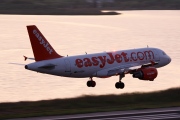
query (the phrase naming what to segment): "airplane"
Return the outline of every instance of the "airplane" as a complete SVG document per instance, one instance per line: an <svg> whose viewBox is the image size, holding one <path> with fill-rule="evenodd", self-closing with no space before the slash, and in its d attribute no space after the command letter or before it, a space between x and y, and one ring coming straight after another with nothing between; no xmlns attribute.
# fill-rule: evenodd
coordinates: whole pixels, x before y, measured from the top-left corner
<svg viewBox="0 0 180 120"><path fill-rule="evenodd" d="M27 28L34 56L34 58L29 58L25 56L24 57L25 60L30 59L35 61L35 62L25 65L25 69L47 74L59 76L77 78L90 78L87 82L87 87L95 87L96 83L93 79L93 77L102 78L107 78L113 76L119 76L119 81L114 84L117 89L122 89L126 86L122 81L126 74L132 74L132 77L147 81L153 81L157 77L158 73L157 68L163 67L171 62L171 58L161 49L148 47L144 48L133 49L116 51L97 53L92 54L88 54L73 56L63 56L58 54L43 35L38 28L34 25L28 25Z"/></svg>

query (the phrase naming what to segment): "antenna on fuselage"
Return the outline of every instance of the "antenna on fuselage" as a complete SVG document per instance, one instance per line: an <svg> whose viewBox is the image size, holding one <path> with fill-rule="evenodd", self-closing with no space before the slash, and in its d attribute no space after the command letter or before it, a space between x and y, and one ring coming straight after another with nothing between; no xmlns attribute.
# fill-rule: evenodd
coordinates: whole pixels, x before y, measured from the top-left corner
<svg viewBox="0 0 180 120"><path fill-rule="evenodd" d="M148 48L149 48L148 44L147 47Z"/></svg>
<svg viewBox="0 0 180 120"><path fill-rule="evenodd" d="M86 52L85 52L86 54L88 53Z"/></svg>

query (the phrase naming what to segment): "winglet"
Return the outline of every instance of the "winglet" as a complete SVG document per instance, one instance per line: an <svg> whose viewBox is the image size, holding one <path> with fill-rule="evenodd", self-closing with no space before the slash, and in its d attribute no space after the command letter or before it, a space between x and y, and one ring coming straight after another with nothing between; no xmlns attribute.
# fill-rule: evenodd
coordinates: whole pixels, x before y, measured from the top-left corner
<svg viewBox="0 0 180 120"><path fill-rule="evenodd" d="M28 26L27 27L27 28L31 44L34 55L35 61L39 61L53 59L63 57L56 53L56 52L50 44L39 30L35 25L30 25Z"/></svg>

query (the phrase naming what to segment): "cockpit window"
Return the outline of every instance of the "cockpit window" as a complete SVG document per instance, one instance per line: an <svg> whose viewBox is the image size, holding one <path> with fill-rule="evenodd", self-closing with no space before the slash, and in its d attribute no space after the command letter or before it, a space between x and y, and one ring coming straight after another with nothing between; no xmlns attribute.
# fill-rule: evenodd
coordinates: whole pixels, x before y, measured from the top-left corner
<svg viewBox="0 0 180 120"><path fill-rule="evenodd" d="M163 52L162 51L163 55L167 55L165 54L167 53Z"/></svg>

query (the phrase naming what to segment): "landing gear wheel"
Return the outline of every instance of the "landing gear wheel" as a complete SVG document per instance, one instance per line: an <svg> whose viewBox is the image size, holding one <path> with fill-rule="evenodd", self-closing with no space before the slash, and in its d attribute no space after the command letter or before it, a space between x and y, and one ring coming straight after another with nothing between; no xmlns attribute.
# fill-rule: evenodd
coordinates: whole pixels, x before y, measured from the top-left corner
<svg viewBox="0 0 180 120"><path fill-rule="evenodd" d="M91 81L87 81L87 86L90 87L91 87Z"/></svg>
<svg viewBox="0 0 180 120"><path fill-rule="evenodd" d="M115 86L118 90L119 88L122 89L125 87L125 84L122 82L121 81L124 76L125 78L125 73L123 73L119 75L119 82L116 82Z"/></svg>
<svg viewBox="0 0 180 120"><path fill-rule="evenodd" d="M119 82L116 82L115 86L118 90L120 87L118 86L120 86Z"/></svg>
<svg viewBox="0 0 180 120"><path fill-rule="evenodd" d="M120 89L123 89L125 86L126 85L122 82L120 82Z"/></svg>
<svg viewBox="0 0 180 120"><path fill-rule="evenodd" d="M96 82L95 81L91 81L91 87L95 87L96 86Z"/></svg>
<svg viewBox="0 0 180 120"><path fill-rule="evenodd" d="M122 89L125 87L125 84L122 82L116 82L115 86L118 90L119 88Z"/></svg>
<svg viewBox="0 0 180 120"><path fill-rule="evenodd" d="M90 87L95 87L96 86L96 82L92 80L88 80L90 81L87 81L87 86Z"/></svg>

